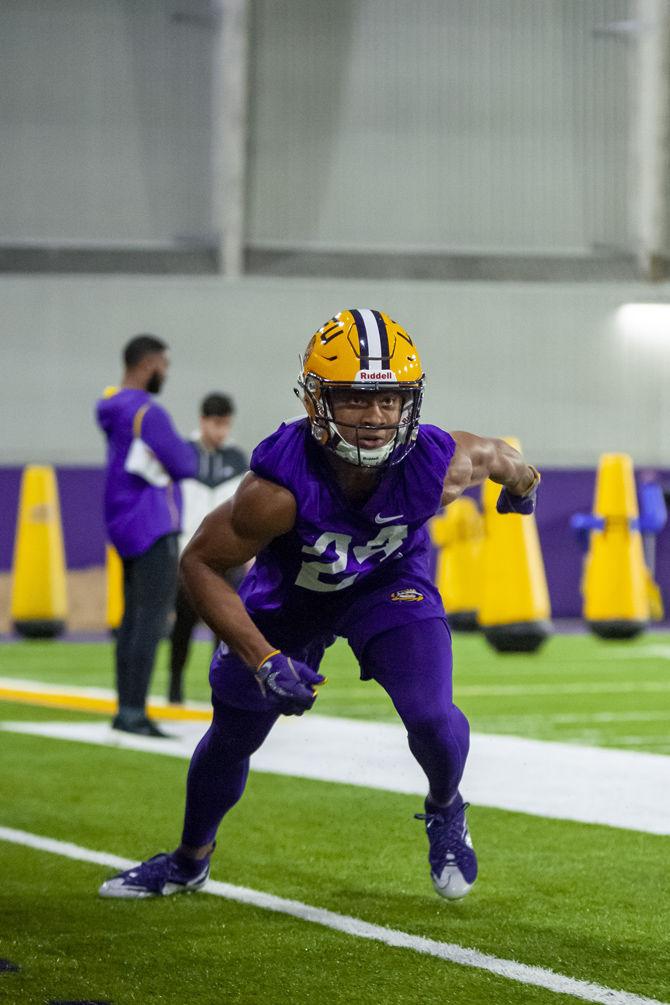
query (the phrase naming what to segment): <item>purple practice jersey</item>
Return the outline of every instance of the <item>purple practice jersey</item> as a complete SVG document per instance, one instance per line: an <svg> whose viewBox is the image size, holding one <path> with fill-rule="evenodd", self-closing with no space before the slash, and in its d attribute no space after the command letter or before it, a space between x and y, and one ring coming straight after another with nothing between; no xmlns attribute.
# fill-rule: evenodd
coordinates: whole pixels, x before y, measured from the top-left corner
<svg viewBox="0 0 670 1005"><path fill-rule="evenodd" d="M250 460L251 471L290 490L296 501L297 511L294 529L269 543L258 555L239 592L254 623L271 645L317 669L326 647L338 636L346 638L360 663L366 643L376 635L409 622L445 616L442 601L429 573L430 541L426 524L439 508L445 476L456 446L450 434L429 424L420 426L415 446L403 461L385 470L377 488L363 505L353 505L340 490L323 448L314 441L306 419L285 424L258 445ZM209 679L216 697L227 704L248 709L267 710L266 701L249 669L222 642L213 658Z"/></svg>
<svg viewBox="0 0 670 1005"><path fill-rule="evenodd" d="M182 440L173 425L169 415L146 391L128 388L112 389L96 404L97 421L107 437L107 455L104 506L105 521L109 538L123 558L132 558L144 553L160 538L168 534L180 532L181 526L181 496L176 481L197 475L199 465L197 451L192 443ZM133 440L133 423L136 415L143 406L148 406L141 423L141 437L164 467L171 480L165 487L158 487L125 469L126 459Z"/></svg>
<svg viewBox="0 0 670 1005"><path fill-rule="evenodd" d="M430 542L426 524L439 508L445 475L456 446L450 434L432 425L421 425L415 446L403 461L385 471L377 488L364 505L352 505L340 491L322 447L314 442L306 419L283 425L256 448L250 461L253 473L288 489L296 499L297 513L294 529L264 547L239 591L250 616L272 645L315 666L335 636L346 637L358 657L370 637L410 621L444 616L443 603L429 573ZM211 682L223 700L235 701L230 689L222 685L236 658L222 645L212 665Z"/></svg>

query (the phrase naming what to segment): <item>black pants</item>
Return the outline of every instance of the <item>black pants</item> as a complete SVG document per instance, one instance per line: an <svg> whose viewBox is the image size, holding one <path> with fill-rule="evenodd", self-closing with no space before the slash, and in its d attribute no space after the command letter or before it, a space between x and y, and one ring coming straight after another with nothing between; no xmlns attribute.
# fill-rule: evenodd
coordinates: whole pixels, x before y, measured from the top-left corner
<svg viewBox="0 0 670 1005"><path fill-rule="evenodd" d="M117 687L120 710L144 710L158 644L164 633L168 616L172 609L177 588L178 548L177 534L170 534L161 538L145 553L135 558L123 560L124 580L124 616L118 632L116 648L116 669Z"/></svg>
<svg viewBox="0 0 670 1005"><path fill-rule="evenodd" d="M168 700L172 702L181 702L183 698L182 679L189 652L192 633L200 618L191 605L182 586L178 589L175 607L175 619L171 636L170 667L170 674Z"/></svg>
<svg viewBox="0 0 670 1005"><path fill-rule="evenodd" d="M183 676L188 657L193 630L199 622L200 618L191 605L183 586L179 586L175 606L175 619L171 635L170 669L168 699L172 702L180 703L184 700L183 685ZM240 567L229 570L225 575L225 579L232 588L237 590L244 576L244 569ZM214 639L214 649L218 644L218 639Z"/></svg>

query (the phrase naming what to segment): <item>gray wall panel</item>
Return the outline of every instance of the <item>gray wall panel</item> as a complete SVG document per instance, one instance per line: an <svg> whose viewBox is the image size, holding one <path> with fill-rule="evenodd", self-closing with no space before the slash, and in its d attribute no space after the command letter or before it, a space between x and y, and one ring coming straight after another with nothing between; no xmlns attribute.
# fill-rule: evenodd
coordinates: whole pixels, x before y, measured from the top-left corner
<svg viewBox="0 0 670 1005"><path fill-rule="evenodd" d="M628 450L637 462L667 466L670 435L670 397L667 392L670 345L666 339L644 343L624 342L613 324L614 312L622 302L646 299L643 286L294 280L140 279L78 277L69 279L1 279L0 293L3 333L0 348L3 373L10 374L0 399L1 463L31 461L101 461L103 442L92 421L93 402L104 386L118 381L120 347L135 332L149 330L164 336L172 348L173 366L164 398L185 433L193 427L199 398L218 387L231 391L239 401L239 440L250 447L282 419L301 411L292 391L299 355L313 330L343 306L385 307L415 335L429 379L424 418L450 428L463 428L486 434L519 435L529 455L542 465L593 465L602 451ZM669 298L670 287L658 289Z"/></svg>
<svg viewBox="0 0 670 1005"><path fill-rule="evenodd" d="M371 248L390 250L409 247L455 251L518 253L589 253L594 246L621 247L628 245L626 203L628 180L628 45L600 28L631 13L627 0L426 0L419 4L403 0L253 0L251 67L252 118L250 151L249 242L258 247Z"/></svg>
<svg viewBox="0 0 670 1005"><path fill-rule="evenodd" d="M162 0L25 0L1 4L0 125L3 137L0 173L0 242L168 242L178 235L204 233L209 227L209 142L211 25L173 19L177 4ZM207 7L204 0L184 4L194 15Z"/></svg>
<svg viewBox="0 0 670 1005"><path fill-rule="evenodd" d="M252 0L248 211L248 240L255 247L420 249L488 253L587 253L594 247L627 247L629 42L598 29L630 14L631 0L383 0ZM3 154L0 170L0 242L165 242L210 231L210 86L214 22L208 0L18 0L0 5L0 75Z"/></svg>

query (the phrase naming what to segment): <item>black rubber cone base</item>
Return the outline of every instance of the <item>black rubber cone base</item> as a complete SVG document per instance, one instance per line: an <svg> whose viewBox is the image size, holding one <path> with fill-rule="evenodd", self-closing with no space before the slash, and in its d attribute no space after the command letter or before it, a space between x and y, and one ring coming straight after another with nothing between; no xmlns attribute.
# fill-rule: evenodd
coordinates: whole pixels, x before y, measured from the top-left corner
<svg viewBox="0 0 670 1005"><path fill-rule="evenodd" d="M61 620L52 619L32 620L13 621L13 627L16 633L26 638L34 639L53 638L62 635L65 630L65 621Z"/></svg>
<svg viewBox="0 0 670 1005"><path fill-rule="evenodd" d="M62 1000L50 1000L47 1005L113 1005L109 1000L97 1000L87 999L83 1000L79 999L73 1000Z"/></svg>
<svg viewBox="0 0 670 1005"><path fill-rule="evenodd" d="M477 618L477 611L462 611L447 613L447 621L451 630L461 632L474 632L479 631L479 626Z"/></svg>
<svg viewBox="0 0 670 1005"><path fill-rule="evenodd" d="M532 622L514 623L492 626L486 626L482 628L483 634L491 646L498 652L535 652L551 634L552 630L551 622L545 621L534 621Z"/></svg>
<svg viewBox="0 0 670 1005"><path fill-rule="evenodd" d="M610 621L591 621L587 622L590 629L597 636L604 639L631 639L636 637L649 628L648 622L628 620L612 620Z"/></svg>

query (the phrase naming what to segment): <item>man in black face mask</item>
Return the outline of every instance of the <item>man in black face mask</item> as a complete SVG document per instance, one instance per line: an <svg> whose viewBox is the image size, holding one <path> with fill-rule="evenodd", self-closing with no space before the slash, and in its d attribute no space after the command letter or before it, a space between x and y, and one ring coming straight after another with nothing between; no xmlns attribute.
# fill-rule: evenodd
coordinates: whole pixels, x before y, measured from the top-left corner
<svg viewBox="0 0 670 1005"><path fill-rule="evenodd" d="M107 438L107 464L104 508L108 537L121 556L124 572L124 614L116 641L116 677L119 705L113 729L159 738L166 735L146 714L146 701L157 648L176 594L178 557L178 535L181 528L181 497L177 483L184 478L199 478L200 456L196 445L179 437L167 412L151 398L159 392L167 376L169 361L167 345L154 335L140 334L129 340L122 354L125 368L121 386L107 388L97 406L97 420Z"/></svg>

